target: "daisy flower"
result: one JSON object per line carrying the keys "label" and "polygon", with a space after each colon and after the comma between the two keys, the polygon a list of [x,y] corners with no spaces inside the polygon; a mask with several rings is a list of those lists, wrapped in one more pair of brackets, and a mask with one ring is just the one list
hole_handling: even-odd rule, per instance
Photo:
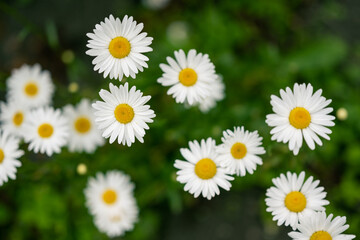
{"label": "daisy flower", "polygon": [[100,97],[105,101],[98,101],[92,105],[95,110],[95,114],[96,118],[95,121],[98,125],[98,128],[102,130],[102,136],[106,138],[110,138],[108,142],[113,143],[117,138],[119,144],[130,146],[135,142],[135,136],[142,144],[145,133],[145,129],[149,129],[147,123],[152,123],[155,116],[154,111],[150,109],[150,105],[144,105],[150,100],[151,96],[143,96],[143,93],[134,86],[129,90],[128,83],[126,83],[117,87],[110,83],[109,86],[110,92],[102,89],[99,93]]}
{"label": "daisy flower", "polygon": [[183,103],[187,102],[191,105],[199,103],[205,98],[212,95],[213,89],[213,85],[217,78],[214,65],[210,60],[207,54],[198,53],[193,49],[189,51],[187,57],[182,49],[174,52],[176,61],[172,57],[167,57],[167,61],[170,65],[160,64],[160,67],[164,73],[157,81],[164,86],[171,86],[167,92],[168,95],[172,95],[177,103]]}
{"label": "daisy flower", "polygon": [[256,170],[257,164],[262,166],[262,159],[258,155],[266,153],[262,145],[262,138],[258,135],[257,131],[251,132],[247,130],[245,131],[244,127],[234,127],[234,131],[229,130],[223,131],[222,144],[217,146],[216,150],[219,155],[219,162],[222,167],[226,168],[229,173],[244,176],[248,171],[251,175]]}
{"label": "daisy flower", "polygon": [[28,150],[34,150],[35,153],[46,153],[49,157],[54,153],[60,153],[62,147],[67,144],[68,136],[68,130],[67,119],[64,117],[59,109],[55,110],[51,107],[42,107],[29,112],[27,120],[24,123],[24,128],[23,135],[25,142],[29,143]]}
{"label": "daisy flower", "polygon": [[295,83],[293,92],[288,86],[285,91],[280,89],[281,100],[278,96],[271,95],[271,104],[275,113],[266,116],[266,123],[271,127],[275,127],[271,130],[272,140],[277,140],[278,142],[289,143],[289,149],[296,155],[297,155],[304,139],[311,150],[315,149],[315,143],[321,146],[322,142],[319,137],[320,136],[328,140],[331,138],[327,135],[332,131],[326,127],[334,126],[335,116],[329,115],[333,110],[333,108],[327,107],[331,102],[331,100],[327,100],[321,96],[322,91],[321,89],[313,93],[313,88],[311,84],[308,85]]}
{"label": "daisy flower", "polygon": [[106,173],[107,174],[97,173],[96,178],[89,178],[87,186],[84,191],[86,199],[86,204],[91,214],[95,215],[95,223],[99,230],[106,233],[110,236],[117,236],[122,235],[124,231],[131,230],[137,220],[138,212],[136,201],[133,195],[134,184],[130,181],[130,177],[120,171],[113,170]]}
{"label": "daisy flower", "polygon": [[2,128],[7,130],[10,132],[9,133],[13,134],[18,137],[22,137],[23,131],[23,124],[27,116],[28,109],[21,104],[20,104],[16,102],[11,102],[7,103],[1,102],[0,105],[0,120],[2,124]]}
{"label": "daisy flower", "polygon": [[88,153],[92,153],[96,150],[97,146],[102,146],[104,143],[104,139],[95,124],[95,117],[91,105],[90,100],[86,99],[82,99],[80,103],[75,107],[70,105],[64,106],[64,114],[68,121],[70,134],[68,143],[68,147],[70,152],[80,152],[84,151]]}
{"label": "daisy flower", "polygon": [[24,107],[28,107],[28,108],[44,106],[49,105],[54,91],[54,87],[51,78],[50,74],[47,70],[42,71],[40,64],[35,64],[34,66],[24,65],[18,69],[13,70],[11,76],[7,79],[8,95],[8,102],[16,102]]}
{"label": "daisy flower", "polygon": [[144,27],[143,23],[136,24],[138,23],[131,17],[125,16],[121,22],[119,18],[115,19],[111,14],[109,18],[105,18],[105,22],[100,22],[100,24],[96,24],[93,33],[86,34],[89,38],[87,46],[89,49],[86,53],[87,55],[95,57],[92,62],[95,65],[93,70],[103,73],[104,79],[109,75],[111,79],[115,78],[116,79],[122,80],[123,76],[135,78],[137,73],[148,67],[146,61],[150,60],[142,53],[151,52],[152,48],[148,46],[152,43],[153,38],[147,37],[147,33],[144,32],[140,33]]}
{"label": "daisy flower", "polygon": [[313,181],[313,176],[309,177],[304,183],[305,172],[301,172],[298,177],[295,173],[288,172],[286,177],[283,173],[279,177],[272,180],[275,186],[268,189],[266,193],[267,198],[265,200],[266,204],[268,207],[265,211],[272,212],[273,220],[276,221],[279,226],[285,223],[285,226],[290,226],[295,230],[297,224],[299,220],[306,216],[309,216],[315,213],[315,211],[325,211],[324,205],[328,205],[329,201],[325,200],[326,194],[323,187],[318,187],[320,180]]}
{"label": "daisy flower", "polygon": [[193,194],[196,199],[200,194],[209,200],[220,193],[219,186],[227,191],[230,190],[231,184],[229,181],[233,180],[234,178],[228,175],[225,169],[220,166],[219,163],[218,155],[215,150],[216,144],[212,138],[208,138],[207,140],[202,139],[199,145],[198,141],[189,142],[189,149],[185,148],[180,149],[181,154],[187,161],[180,160],[176,160],[174,166],[180,171],[177,171],[177,181],[184,184],[184,190],[192,194]]}
{"label": "daisy flower", "polygon": [[208,111],[216,106],[217,101],[221,101],[224,97],[224,94],[225,86],[222,79],[218,74],[217,77],[214,83],[212,84],[213,88],[212,92],[210,96],[206,97],[199,102],[199,108],[203,113],[207,113]]}
{"label": "daisy flower", "polygon": [[346,222],[346,217],[342,217],[338,216],[333,219],[333,214],[331,214],[327,217],[325,212],[317,212],[312,215],[301,220],[297,227],[298,231],[289,232],[289,236],[293,239],[298,240],[350,240],[355,238],[355,235],[342,234],[345,230],[349,228],[349,226]]}
{"label": "daisy flower", "polygon": [[21,167],[21,163],[18,159],[25,153],[23,151],[19,149],[19,139],[9,134],[9,132],[4,130],[0,130],[0,186],[1,186],[6,182],[8,181],[8,178],[15,180],[16,178],[17,167]]}

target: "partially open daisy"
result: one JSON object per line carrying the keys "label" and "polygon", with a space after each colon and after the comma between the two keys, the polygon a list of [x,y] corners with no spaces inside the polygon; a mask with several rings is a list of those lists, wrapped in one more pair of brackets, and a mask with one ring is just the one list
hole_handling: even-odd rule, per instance
{"label": "partially open daisy", "polygon": [[98,146],[102,146],[104,143],[104,139],[101,135],[101,133],[95,124],[95,116],[93,112],[90,101],[87,99],[82,99],[80,103],[75,107],[71,105],[64,106],[64,114],[68,121],[70,133],[69,137],[68,146],[70,152],[80,152],[84,151],[88,153],[94,152]]}
{"label": "partially open daisy", "polygon": [[86,204],[91,214],[93,214],[95,218],[95,223],[99,230],[106,233],[110,236],[120,236],[125,231],[131,230],[137,220],[138,210],[135,199],[133,195],[134,184],[130,181],[130,177],[122,172],[113,170],[106,173],[107,174],[97,173],[96,178],[89,178],[87,186],[84,192],[86,197]]}
{"label": "partially open daisy", "polygon": [[24,107],[36,107],[45,106],[50,104],[54,88],[51,78],[50,74],[47,70],[42,71],[40,64],[33,65],[35,66],[23,65],[22,67],[13,70],[11,76],[7,79],[8,95],[8,102],[16,102],[20,104]]}
{"label": "partially open daisy", "polygon": [[62,147],[67,144],[68,136],[68,128],[67,119],[64,117],[59,109],[54,110],[53,108],[49,107],[42,107],[29,112],[28,117],[24,123],[24,128],[23,135],[25,142],[29,143],[28,150],[34,150],[35,153],[46,153],[49,157],[54,153],[60,153]]}
{"label": "partially open daisy", "polygon": [[298,240],[350,240],[355,238],[355,235],[342,234],[345,230],[349,228],[349,226],[346,222],[346,217],[342,217],[338,216],[333,219],[333,214],[331,214],[327,217],[325,212],[317,212],[309,216],[299,220],[300,222],[297,227],[298,231],[289,232],[289,236],[293,239]]}
{"label": "partially open daisy", "polygon": [[154,111],[150,109],[150,105],[144,105],[150,100],[151,96],[143,96],[143,93],[134,86],[129,90],[128,83],[126,83],[117,87],[111,83],[109,84],[110,92],[103,89],[99,92],[100,97],[105,101],[98,101],[92,105],[95,110],[96,121],[98,128],[102,130],[102,136],[106,138],[110,138],[108,142],[113,143],[117,138],[119,144],[130,146],[135,142],[135,136],[142,144],[145,133],[145,129],[149,129],[147,123],[152,123],[155,116]]}
{"label": "partially open daisy", "polygon": [[4,130],[0,130],[0,186],[1,186],[6,182],[7,182],[9,178],[14,180],[16,177],[17,167],[21,167],[21,163],[18,159],[25,153],[23,151],[19,149],[19,139],[11,135],[10,134],[9,132]]}
{"label": "partially open daisy", "polygon": [[14,102],[5,103],[1,102],[0,105],[0,120],[2,124],[2,128],[17,136],[18,137],[22,137],[22,131],[23,133],[22,127],[25,120],[27,116],[28,109],[21,104]]}
{"label": "partially open daisy", "polygon": [[313,88],[310,83],[309,85],[295,83],[293,92],[288,86],[285,91],[280,89],[281,100],[278,96],[271,95],[271,104],[275,113],[266,116],[266,123],[271,127],[275,127],[271,130],[272,140],[277,140],[278,142],[289,143],[289,149],[297,155],[304,139],[311,150],[315,149],[315,143],[321,146],[322,142],[319,137],[320,136],[328,140],[331,138],[327,135],[332,131],[326,127],[334,126],[335,116],[329,115],[333,110],[333,108],[326,107],[331,103],[331,100],[327,100],[321,96],[322,90],[320,89],[313,94]]}
{"label": "partially open daisy", "polygon": [[182,49],[174,52],[176,61],[170,57],[166,58],[169,65],[163,64],[159,64],[164,73],[157,81],[164,86],[171,86],[167,93],[168,95],[172,95],[177,103],[183,103],[187,102],[191,105],[202,102],[201,101],[205,98],[212,95],[213,85],[218,76],[215,73],[215,66],[210,60],[207,54],[198,53],[193,49],[189,51],[187,57]]}
{"label": "partially open daisy", "polygon": [[212,91],[210,96],[206,97],[199,102],[199,108],[203,113],[207,113],[208,111],[216,106],[217,102],[222,100],[224,98],[225,94],[224,95],[225,86],[222,79],[218,74],[216,79],[212,85]]}
{"label": "partially open daisy", "polygon": [[272,181],[276,187],[271,187],[267,190],[265,202],[268,207],[265,211],[271,212],[273,216],[273,220],[276,221],[279,226],[285,223],[285,227],[290,225],[294,230],[300,218],[314,214],[317,211],[325,211],[324,205],[328,205],[329,201],[325,200],[326,194],[323,187],[318,187],[320,180],[313,181],[313,176],[309,177],[304,183],[305,172],[301,172],[298,177],[295,173],[287,172],[287,176],[281,173],[280,177],[274,178]]}
{"label": "partially open daisy", "polygon": [[220,166],[217,153],[215,151],[216,143],[211,137],[206,140],[202,139],[200,145],[198,141],[189,142],[189,149],[185,148],[181,148],[180,151],[186,161],[180,160],[176,160],[174,166],[180,171],[177,171],[177,181],[184,184],[184,190],[192,194],[193,194],[196,199],[201,193],[204,198],[210,199],[216,195],[220,194],[219,186],[228,191],[232,185],[229,181],[235,179],[228,175],[225,169]]}
{"label": "partially open daisy", "polygon": [[115,19],[111,14],[109,18],[105,18],[105,22],[100,22],[100,24],[96,24],[93,33],[86,34],[89,38],[87,46],[89,49],[85,54],[95,57],[92,62],[95,65],[93,70],[103,73],[104,79],[109,75],[112,80],[114,78],[122,81],[123,75],[134,78],[140,69],[140,71],[148,67],[146,61],[150,60],[142,53],[151,52],[152,48],[148,46],[152,43],[153,38],[147,37],[147,33],[144,32],[140,33],[143,28],[143,23],[136,24],[138,23],[131,17],[125,16],[121,22],[119,18]]}
{"label": "partially open daisy", "polygon": [[216,150],[219,155],[219,163],[222,167],[226,168],[229,173],[243,176],[248,172],[251,174],[256,170],[257,165],[262,165],[262,159],[256,155],[264,154],[265,150],[262,146],[262,138],[258,135],[257,131],[251,132],[247,130],[245,131],[244,127],[234,127],[234,131],[229,130],[223,131],[222,144],[217,146]]}

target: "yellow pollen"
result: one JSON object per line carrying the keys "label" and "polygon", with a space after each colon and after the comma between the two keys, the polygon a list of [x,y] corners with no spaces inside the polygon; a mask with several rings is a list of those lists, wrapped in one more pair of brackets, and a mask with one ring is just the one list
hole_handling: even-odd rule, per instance
{"label": "yellow pollen", "polygon": [[52,136],[54,130],[52,126],[53,125],[51,125],[47,123],[43,123],[45,124],[41,124],[38,128],[38,133],[40,137],[44,138],[48,138]]}
{"label": "yellow pollen", "polygon": [[87,117],[79,117],[74,123],[75,130],[80,133],[83,134],[88,132],[91,128],[91,123]]}
{"label": "yellow pollen", "polygon": [[37,95],[38,91],[38,87],[36,83],[34,82],[30,82],[26,84],[24,88],[25,94],[30,97],[33,97]]}
{"label": "yellow pollen", "polygon": [[129,41],[126,38],[122,37],[117,37],[112,39],[109,45],[109,51],[111,55],[115,58],[116,58],[120,59],[128,56],[131,50],[131,45]]}
{"label": "yellow pollen", "polygon": [[305,195],[298,191],[291,191],[285,198],[285,205],[288,209],[289,211],[299,213],[297,212],[301,212],[305,209],[307,201]]}
{"label": "yellow pollen", "polygon": [[297,107],[293,109],[292,109],[289,116],[289,121],[292,126],[298,129],[303,129],[308,127],[311,121],[311,116],[309,112],[309,111],[302,107]]}
{"label": "yellow pollen", "polygon": [[115,191],[110,189],[109,189],[105,191],[102,196],[104,202],[109,205],[114,204],[117,199],[117,195]]}
{"label": "yellow pollen", "polygon": [[247,148],[246,147],[243,143],[238,142],[234,144],[231,148],[231,152],[232,156],[236,159],[241,159],[245,157],[247,152]]}
{"label": "yellow pollen", "polygon": [[127,104],[120,104],[115,108],[114,112],[115,118],[116,118],[118,122],[125,124],[131,122],[134,117],[134,111],[132,107]]}
{"label": "yellow pollen", "polygon": [[197,74],[193,69],[189,68],[184,68],[179,74],[179,79],[180,83],[181,83],[185,86],[190,87],[188,86],[192,86],[197,82],[197,78],[198,78]]}
{"label": "yellow pollen", "polygon": [[195,168],[195,172],[198,177],[205,180],[210,179],[214,177],[217,171],[217,169],[216,165],[211,159],[207,158],[203,158],[196,163]]}
{"label": "yellow pollen", "polygon": [[5,157],[4,153],[2,149],[0,149],[0,165],[2,163]]}
{"label": "yellow pollen", "polygon": [[310,240],[332,240],[332,238],[330,234],[328,232],[324,231],[318,231],[314,233],[313,233],[310,238]]}
{"label": "yellow pollen", "polygon": [[16,112],[13,117],[13,121],[14,125],[18,127],[22,124],[24,117],[22,112]]}

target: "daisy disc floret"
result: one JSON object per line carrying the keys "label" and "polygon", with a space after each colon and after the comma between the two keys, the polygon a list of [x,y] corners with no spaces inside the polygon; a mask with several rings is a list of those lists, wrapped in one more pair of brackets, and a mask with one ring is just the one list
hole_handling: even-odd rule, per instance
{"label": "daisy disc floret", "polygon": [[0,105],[0,119],[2,126],[2,128],[7,130],[10,133],[18,137],[22,137],[23,131],[23,124],[27,116],[28,109],[21,104],[14,102],[5,103],[1,102]]}
{"label": "daisy disc floret", "polygon": [[278,142],[288,143],[290,151],[293,151],[294,155],[297,155],[302,145],[304,139],[311,150],[315,149],[315,143],[321,146],[322,142],[319,136],[320,136],[328,140],[330,139],[329,135],[332,131],[328,127],[334,126],[334,121],[335,117],[329,114],[333,111],[333,108],[327,107],[331,102],[321,95],[322,91],[321,89],[313,93],[313,88],[311,84],[300,84],[295,83],[293,92],[288,86],[285,91],[281,89],[280,92],[281,98],[273,95],[271,97],[271,103],[274,113],[266,116],[266,123],[273,128],[270,133],[272,134],[272,140],[276,140]]}
{"label": "daisy disc floret", "polygon": [[122,21],[118,18],[115,18],[111,15],[99,24],[96,24],[93,33],[86,34],[89,38],[87,46],[89,49],[85,53],[93,57],[94,70],[103,73],[104,78],[108,77],[122,80],[123,76],[135,78],[137,73],[148,67],[147,62],[149,59],[142,53],[151,52],[152,48],[148,46],[152,43],[153,38],[147,37],[147,33],[141,32],[144,26],[142,22],[138,24],[132,17],[125,16]]}

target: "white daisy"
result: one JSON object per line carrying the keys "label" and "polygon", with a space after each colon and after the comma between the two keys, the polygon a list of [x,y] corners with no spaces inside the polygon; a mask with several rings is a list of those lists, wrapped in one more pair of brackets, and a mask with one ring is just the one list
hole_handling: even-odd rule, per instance
{"label": "white daisy", "polygon": [[215,81],[212,85],[213,90],[210,96],[206,97],[199,102],[199,108],[203,113],[207,113],[208,111],[216,106],[217,101],[221,101],[224,98],[225,94],[224,95],[225,86],[222,79],[218,74],[217,77]]}
{"label": "white daisy", "polygon": [[117,236],[122,235],[124,231],[131,230],[137,220],[138,210],[135,199],[133,195],[134,184],[130,181],[130,177],[120,171],[113,170],[106,173],[107,174],[97,173],[96,178],[89,178],[87,186],[84,191],[86,198],[86,204],[91,214],[95,215],[95,223],[99,230],[106,233],[110,236]]}
{"label": "white daisy", "polygon": [[214,64],[210,60],[207,54],[198,53],[193,49],[189,51],[187,57],[182,49],[174,52],[176,61],[172,57],[167,57],[167,61],[170,65],[163,64],[159,64],[164,73],[157,81],[164,86],[171,86],[167,93],[168,95],[172,95],[177,103],[183,103],[187,102],[191,105],[199,103],[205,98],[212,95],[214,83],[217,77]]}
{"label": "white daisy", "polygon": [[176,160],[174,166],[180,171],[177,171],[177,181],[184,184],[184,190],[192,194],[193,194],[196,199],[201,193],[204,198],[210,199],[220,193],[219,186],[227,191],[230,190],[231,185],[230,181],[234,179],[233,177],[229,176],[224,168],[220,167],[218,156],[215,150],[216,144],[212,138],[208,138],[206,142],[203,138],[200,143],[197,141],[189,142],[189,149],[185,148],[181,148],[180,151],[182,155],[187,161]]}
{"label": "white daisy", "polygon": [[318,187],[320,180],[313,181],[313,176],[309,177],[304,183],[305,172],[301,172],[298,177],[295,173],[287,172],[287,176],[281,173],[280,177],[274,178],[272,181],[276,187],[271,187],[267,189],[265,202],[268,207],[265,211],[271,212],[273,216],[273,220],[276,221],[279,226],[285,223],[285,226],[291,226],[294,230],[299,220],[306,216],[313,214],[317,211],[325,211],[324,205],[328,205],[329,201],[325,200],[326,194],[323,187]]}
{"label": "white daisy", "polygon": [[115,19],[111,14],[109,18],[105,18],[105,22],[96,25],[92,33],[86,34],[89,38],[87,46],[90,50],[86,51],[86,54],[95,57],[92,62],[95,65],[93,70],[103,73],[104,79],[109,75],[111,79],[115,78],[116,79],[122,80],[123,76],[135,78],[135,77],[139,70],[142,72],[144,68],[148,67],[146,61],[150,60],[142,53],[151,52],[152,48],[148,46],[152,43],[153,37],[146,37],[147,33],[144,32],[140,33],[144,26],[142,22],[138,24],[132,17],[125,16],[121,22],[119,18]]}
{"label": "white daisy", "polygon": [[135,136],[142,144],[145,133],[145,129],[149,129],[147,123],[152,123],[155,116],[154,111],[150,109],[150,105],[144,105],[150,100],[151,96],[143,96],[143,93],[134,86],[129,91],[127,83],[118,87],[110,83],[109,86],[110,92],[103,89],[99,92],[100,97],[105,101],[98,101],[92,105],[95,110],[96,122],[98,124],[98,128],[103,131],[102,136],[106,138],[110,138],[108,142],[113,143],[117,138],[119,144],[130,146],[135,142]]}
{"label": "white daisy", "polygon": [[248,171],[251,175],[256,169],[257,165],[262,165],[262,159],[256,155],[264,154],[265,150],[262,146],[262,138],[258,135],[257,131],[251,132],[247,130],[245,131],[244,127],[234,127],[234,131],[229,130],[223,131],[222,144],[217,146],[216,150],[219,155],[219,162],[222,167],[226,168],[229,173],[244,176]]}
{"label": "white daisy", "polygon": [[11,133],[18,137],[22,137],[23,131],[23,124],[27,116],[28,109],[21,104],[14,102],[5,103],[1,102],[0,105],[0,120],[2,124],[2,128],[5,129]]}
{"label": "white daisy", "polygon": [[342,217],[338,216],[333,219],[333,214],[331,214],[327,217],[325,212],[317,212],[312,215],[301,220],[297,227],[298,231],[296,232],[290,232],[289,235],[292,239],[299,240],[350,240],[355,238],[355,235],[342,234],[345,230],[349,228],[349,226],[346,222],[346,217]]}
{"label": "white daisy", "polygon": [[30,111],[26,120],[24,123],[23,131],[23,135],[25,142],[29,143],[28,150],[34,150],[35,153],[39,152],[42,153],[46,153],[49,157],[54,153],[60,153],[62,147],[67,144],[68,136],[68,128],[67,119],[64,117],[59,109],[55,110],[51,107],[43,107]]}
{"label": "white daisy", "polygon": [[266,116],[266,123],[271,127],[275,127],[269,132],[273,135],[271,139],[279,142],[288,143],[289,141],[289,149],[297,155],[304,139],[311,150],[315,149],[315,143],[321,146],[322,142],[318,136],[318,135],[328,140],[331,138],[327,135],[332,131],[326,127],[333,126],[335,117],[328,114],[333,111],[333,108],[326,108],[331,102],[331,100],[327,100],[321,96],[322,90],[320,89],[313,94],[313,88],[310,83],[308,85],[295,83],[293,92],[288,86],[285,91],[280,89],[281,100],[278,96],[271,95],[271,104],[275,113]]}
{"label": "white daisy", "polygon": [[38,63],[33,66],[25,65],[21,67],[13,70],[11,76],[7,79],[8,95],[8,102],[16,102],[24,107],[37,107],[49,105],[54,91],[54,86],[51,79],[50,72],[45,70],[41,71],[41,67]]}
{"label": "white daisy", "polygon": [[102,146],[104,143],[104,139],[95,124],[95,116],[93,112],[90,101],[87,99],[82,99],[80,103],[75,107],[71,105],[64,106],[64,114],[67,119],[69,124],[70,134],[68,143],[68,147],[70,152],[80,152],[84,151],[88,153],[92,153],[96,150],[97,146]]}
{"label": "white daisy", "polygon": [[8,178],[12,179],[16,179],[17,166],[18,167],[19,167],[23,164],[17,159],[20,158],[24,153],[23,151],[19,149],[19,139],[11,135],[10,134],[9,132],[4,130],[0,130],[0,186],[1,186],[6,182],[8,181]]}

